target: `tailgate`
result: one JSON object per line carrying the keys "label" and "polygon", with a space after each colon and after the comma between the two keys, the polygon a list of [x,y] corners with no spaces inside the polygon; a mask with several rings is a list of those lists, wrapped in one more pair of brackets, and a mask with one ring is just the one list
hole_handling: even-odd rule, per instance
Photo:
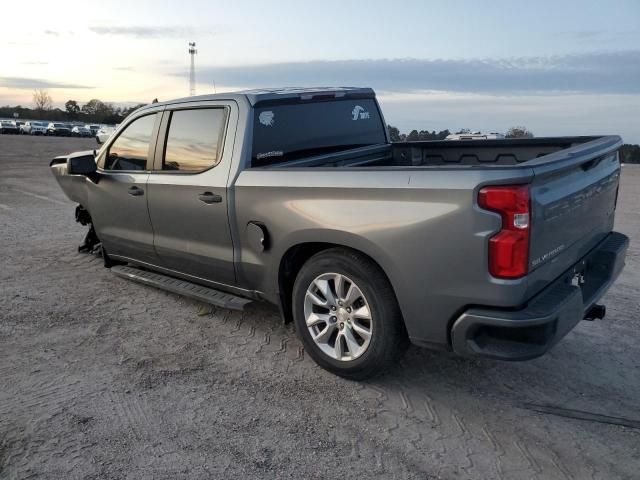
{"label": "tailgate", "polygon": [[531,185],[532,227],[530,250],[530,272],[540,269],[546,269],[545,276],[558,276],[577,262],[612,230],[619,182],[620,168],[617,151],[621,143],[620,137],[603,137],[597,140],[543,157],[531,162],[535,175]]}

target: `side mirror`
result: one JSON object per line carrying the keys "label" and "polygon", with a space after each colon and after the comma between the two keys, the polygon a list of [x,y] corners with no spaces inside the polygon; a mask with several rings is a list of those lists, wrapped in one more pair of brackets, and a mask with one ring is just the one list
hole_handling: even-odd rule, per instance
{"label": "side mirror", "polygon": [[95,173],[97,169],[96,160],[93,155],[81,155],[83,156],[71,157],[67,159],[67,174],[72,175],[83,175],[87,176],[91,175]]}

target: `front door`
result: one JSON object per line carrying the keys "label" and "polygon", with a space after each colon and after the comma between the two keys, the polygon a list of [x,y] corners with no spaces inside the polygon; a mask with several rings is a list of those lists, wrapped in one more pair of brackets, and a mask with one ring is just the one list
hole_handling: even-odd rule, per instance
{"label": "front door", "polygon": [[153,245],[153,232],[147,206],[147,181],[152,163],[160,117],[160,113],[153,113],[135,119],[125,127],[100,155],[98,160],[99,174],[96,182],[89,186],[89,201],[90,213],[96,232],[108,254],[123,256],[141,261],[153,263],[157,258]]}
{"label": "front door", "polygon": [[198,108],[191,107],[165,111],[161,127],[154,167],[147,184],[150,217],[154,232],[154,244],[161,267],[214,282],[229,285],[235,285],[233,249],[227,213],[228,207],[227,184],[233,144],[229,139],[225,143],[225,136],[232,111],[228,105],[209,105]]}

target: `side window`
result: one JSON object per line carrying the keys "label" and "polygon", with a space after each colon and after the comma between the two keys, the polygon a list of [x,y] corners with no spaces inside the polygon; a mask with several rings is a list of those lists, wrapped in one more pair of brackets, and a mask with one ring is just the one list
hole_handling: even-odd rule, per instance
{"label": "side window", "polygon": [[205,108],[207,109],[177,110],[172,112],[169,124],[162,167],[162,171],[172,171],[192,173],[200,172],[217,165],[220,160],[222,149],[226,112],[225,108]]}
{"label": "side window", "polygon": [[120,134],[109,148],[106,158],[104,168],[106,170],[146,170],[147,160],[149,153],[149,147],[154,126],[157,114],[151,114],[137,119],[127,126],[124,131]]}

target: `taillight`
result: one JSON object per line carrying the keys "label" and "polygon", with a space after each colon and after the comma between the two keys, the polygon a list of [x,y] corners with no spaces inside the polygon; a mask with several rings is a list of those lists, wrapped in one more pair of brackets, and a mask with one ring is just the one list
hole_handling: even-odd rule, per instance
{"label": "taillight", "polygon": [[489,272],[495,277],[509,279],[518,278],[528,274],[530,233],[531,228],[530,209],[530,199],[528,186],[519,185],[515,186],[496,186],[484,187],[479,191],[478,202],[481,208],[499,213],[502,217],[502,230],[489,240]]}

